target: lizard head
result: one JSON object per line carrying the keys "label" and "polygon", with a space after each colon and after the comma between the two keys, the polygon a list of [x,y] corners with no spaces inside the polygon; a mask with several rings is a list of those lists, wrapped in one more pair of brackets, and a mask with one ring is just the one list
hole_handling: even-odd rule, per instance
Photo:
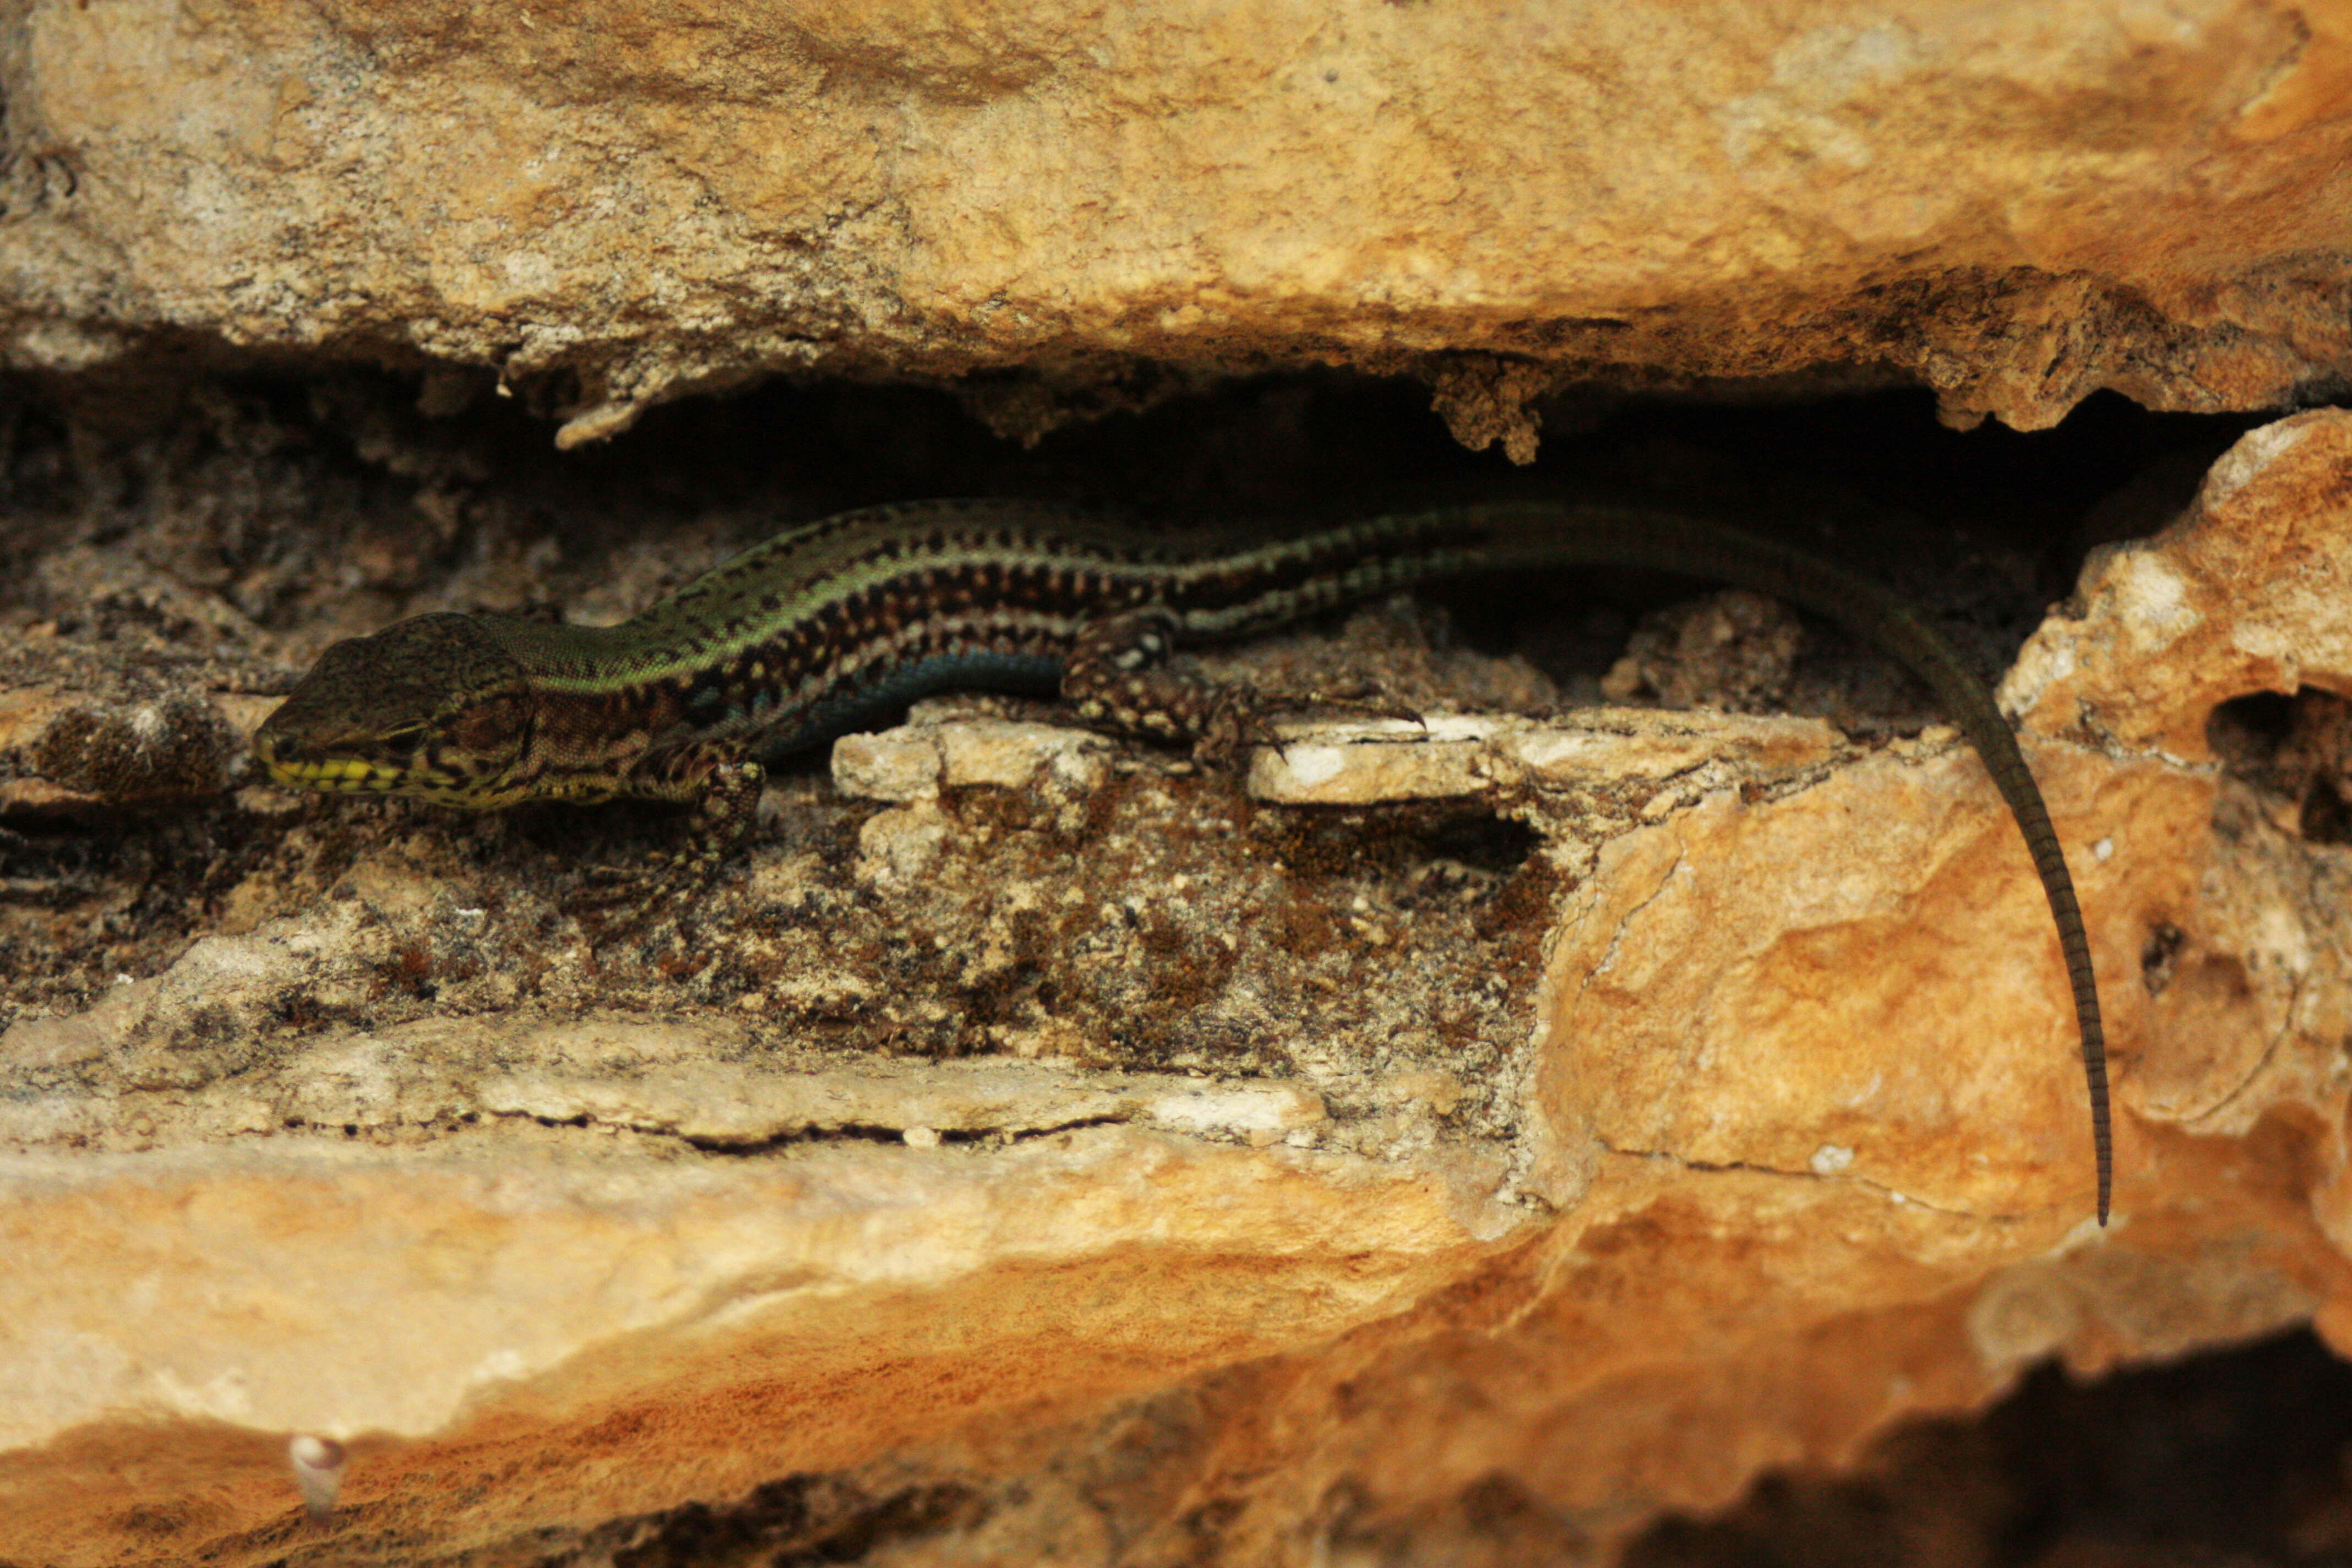
{"label": "lizard head", "polygon": [[275,782],[289,786],[340,793],[399,793],[458,805],[492,806],[510,798],[505,785],[529,747],[532,711],[521,666],[478,618],[436,613],[404,621],[375,635],[333,643],[255,734],[254,750]]}

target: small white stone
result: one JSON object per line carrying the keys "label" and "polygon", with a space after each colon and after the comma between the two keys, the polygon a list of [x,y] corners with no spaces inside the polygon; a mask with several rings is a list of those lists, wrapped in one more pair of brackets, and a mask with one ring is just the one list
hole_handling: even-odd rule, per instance
{"label": "small white stone", "polygon": [[1825,1143],[1815,1151],[1809,1162],[1810,1168],[1815,1175],[1826,1177],[1842,1173],[1852,1165],[1855,1152],[1850,1148]]}
{"label": "small white stone", "polygon": [[908,1147],[925,1149],[937,1147],[941,1140],[938,1130],[927,1127],[910,1127],[903,1130],[901,1136],[904,1142]]}
{"label": "small white stone", "polygon": [[331,1513],[338,1494],[348,1455],[341,1443],[310,1435],[297,1435],[289,1440],[288,1452],[297,1485],[308,1510],[314,1519],[324,1519]]}
{"label": "small white stone", "polygon": [[903,803],[937,796],[943,765],[935,730],[903,726],[883,732],[845,735],[835,741],[832,755],[832,773],[836,789],[852,797]]}

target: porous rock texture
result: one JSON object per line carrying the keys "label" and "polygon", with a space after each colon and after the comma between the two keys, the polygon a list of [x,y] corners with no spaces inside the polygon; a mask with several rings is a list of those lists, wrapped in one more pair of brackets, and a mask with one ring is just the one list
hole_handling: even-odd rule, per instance
{"label": "porous rock texture", "polygon": [[[940,1559],[1308,1561],[1339,1544],[1424,1561],[1580,1559],[1663,1507],[1721,1501],[1766,1463],[1835,1459],[1905,1413],[1969,1406],[2051,1353],[2087,1370],[2346,1312],[2344,693],[2352,692],[2352,419],[2330,412],[2257,429],[2215,467],[2193,511],[2153,539],[2106,550],[2026,647],[2007,687],[2084,892],[2116,1049],[2121,1113],[2116,1223],[2093,1226],[2081,1091],[2057,951],[2014,831],[1973,759],[1948,731],[1864,747],[1817,719],[1636,710],[1316,724],[1258,759],[1251,787],[1273,800],[1473,802],[1533,826],[1538,846],[1514,871],[1410,849],[1410,829],[1304,829],[1184,769],[1051,726],[941,714],[838,748],[833,829],[791,828],[707,905],[703,958],[614,937],[521,883],[535,849],[385,824],[328,885],[241,933],[236,912],[319,874],[347,805],[310,812],[169,969],[5,1034],[6,1486],[0,1553],[21,1562],[509,1561],[673,1538],[683,1501],[736,1501],[771,1539],[840,1553],[879,1543]],[[284,1456],[294,1433],[341,1437],[352,1452],[336,1514],[305,1522]],[[970,1041],[976,1022],[928,999],[919,953],[936,952],[967,1008],[998,997],[977,1058],[925,1056],[926,1028]],[[52,689],[16,707],[15,755],[84,706]],[[2212,720],[2217,702],[2269,692],[2267,717]],[[1056,995],[1003,978],[1024,963],[1052,972]]]}
{"label": "porous rock texture", "polygon": [[0,42],[7,111],[0,339],[16,365],[59,369],[194,345],[432,363],[430,398],[462,401],[480,371],[563,418],[567,442],[611,434],[653,403],[782,370],[939,377],[1017,370],[974,401],[1016,433],[1219,372],[1324,363],[1423,376],[1465,438],[1534,450],[1528,400],[1567,384],[1675,385],[1801,374],[1933,385],[1949,419],[2043,426],[2102,386],[2160,408],[2248,409],[2339,378],[2347,343],[2339,259],[2352,232],[2352,19],[2336,0],[1811,3],[1790,10],[1299,0],[1126,7],[1029,0],[788,0],[755,7],[673,0],[542,6],[380,0],[24,0]]}
{"label": "porous rock texture", "polygon": [[[0,825],[89,821],[185,899],[168,961],[117,864],[12,879],[0,1142],[0,1562],[587,1563],[701,1545],[908,1562],[1586,1562],[1662,1510],[1720,1503],[1769,1464],[1840,1461],[1905,1415],[1978,1405],[2043,1356],[2088,1371],[2310,1321],[2349,1346],[2346,877],[2352,865],[2352,418],[2311,412],[2246,436],[2169,529],[2097,552],[2006,682],[2089,912],[2118,1075],[2117,1216],[2098,1229],[2063,968],[2013,826],[1955,735],[1860,739],[1815,717],[1599,707],[1559,715],[1524,666],[1427,645],[1369,611],[1335,654],[1313,637],[1234,658],[1295,691],[1369,662],[1412,720],[1315,721],[1232,782],[1019,711],[948,704],[777,785],[761,844],[695,908],[641,928],[599,899],[572,827],[288,799],[256,784],[242,742],[296,659],[388,599],[309,600],[306,628],[274,641],[236,607],[252,579],[203,583],[89,545],[44,558],[35,597],[89,601],[90,624],[12,620],[0,653]],[[1330,363],[1421,375],[1460,437],[1533,455],[1537,401],[1567,386],[1927,384],[1948,418],[2044,426],[2103,385],[2161,407],[2250,409],[2343,377],[2352,22],[2325,5],[1821,6],[1801,13],[1385,5],[1209,8],[219,6],[30,3],[0,21],[7,137],[0,310],[10,362],[86,403],[178,363],[400,365],[445,416],[492,378],[587,443],[657,403],[783,371],[944,380],[1013,434],[1246,369]],[[286,1456],[297,1434],[350,1451],[333,1514],[305,1519]],[[1752,605],[1719,601],[1696,617],[1769,667],[1781,640]],[[320,564],[370,583],[430,574],[392,548]],[[94,999],[62,976],[119,939],[126,969]]]}

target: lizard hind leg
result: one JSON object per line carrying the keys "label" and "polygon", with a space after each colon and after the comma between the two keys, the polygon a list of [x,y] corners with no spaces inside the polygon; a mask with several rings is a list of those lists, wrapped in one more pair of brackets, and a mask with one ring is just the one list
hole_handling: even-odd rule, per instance
{"label": "lizard hind leg", "polygon": [[1251,689],[1213,681],[1167,662],[1177,640],[1175,617],[1164,609],[1150,608],[1110,616],[1090,624],[1076,636],[1068,656],[1062,682],[1062,696],[1087,722],[1118,733],[1166,742],[1191,744],[1197,758],[1213,763],[1230,763],[1245,746],[1267,735],[1260,698]]}
{"label": "lizard hind leg", "polygon": [[1359,681],[1346,690],[1268,693],[1245,686],[1217,682],[1166,662],[1175,641],[1174,618],[1163,610],[1147,609],[1097,621],[1079,634],[1067,658],[1062,694],[1087,722],[1118,733],[1190,745],[1197,761],[1229,767],[1252,745],[1282,746],[1272,721],[1276,712],[1332,709],[1355,717],[1423,722],[1419,709],[1389,700],[1376,680]]}

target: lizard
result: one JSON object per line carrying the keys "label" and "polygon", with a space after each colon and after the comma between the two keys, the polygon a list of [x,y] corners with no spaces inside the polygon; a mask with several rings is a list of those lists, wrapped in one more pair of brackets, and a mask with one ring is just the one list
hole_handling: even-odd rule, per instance
{"label": "lizard", "polygon": [[1149,739],[1229,750],[1250,731],[1249,699],[1167,662],[1176,647],[1239,638],[1435,579],[1588,565],[1652,570],[1729,582],[1822,615],[1896,660],[1924,684],[1978,753],[2024,839],[2053,917],[2070,981],[2091,1112],[2100,1224],[2107,1223],[2112,1187],[2112,1141],[2103,1026],[2088,936],[2058,837],[2031,769],[1992,693],[1942,636],[1891,590],[1801,548],[1720,521],[1628,505],[1519,500],[1391,513],[1281,537],[1237,531],[1175,539],[1060,507],[1014,500],[943,500],[869,507],[791,527],[618,625],[595,627],[485,615],[432,613],[330,646],[255,734],[255,754],[278,784],[323,792],[395,794],[478,810],[543,799],[651,798],[693,805],[692,858],[712,866],[751,832],[766,763],[877,721],[918,697],[950,688],[1061,695],[1087,721]]}

